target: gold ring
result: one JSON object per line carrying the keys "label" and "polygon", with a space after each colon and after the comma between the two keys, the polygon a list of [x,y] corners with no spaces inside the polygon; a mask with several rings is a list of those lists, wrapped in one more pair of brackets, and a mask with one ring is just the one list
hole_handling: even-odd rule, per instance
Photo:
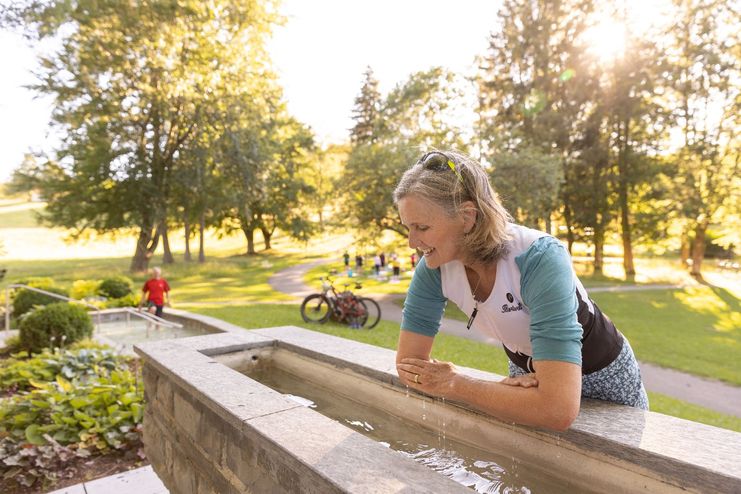
{"label": "gold ring", "polygon": [[419,379],[419,374],[415,374],[414,382],[417,384],[419,384],[418,377]]}

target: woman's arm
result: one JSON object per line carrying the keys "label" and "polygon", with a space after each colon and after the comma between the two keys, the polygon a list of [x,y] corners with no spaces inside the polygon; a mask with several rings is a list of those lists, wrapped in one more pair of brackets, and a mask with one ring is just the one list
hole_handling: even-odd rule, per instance
{"label": "woman's arm", "polygon": [[[431,361],[427,358],[400,358],[397,353],[397,368],[403,381],[410,386],[424,393],[468,404],[503,421],[512,422],[558,430],[564,430],[568,428],[579,413],[581,389],[581,368],[575,364],[559,361],[537,361],[533,363],[539,384],[535,387],[524,387],[473,378],[460,373],[452,363],[447,362]],[[415,375],[419,376],[415,384]]]}
{"label": "woman's arm", "polygon": [[400,362],[404,359],[410,358],[425,361],[429,361],[430,354],[434,339],[434,337],[424,335],[402,329],[400,333],[396,356],[397,372],[403,384],[414,385],[414,374],[399,367]]}

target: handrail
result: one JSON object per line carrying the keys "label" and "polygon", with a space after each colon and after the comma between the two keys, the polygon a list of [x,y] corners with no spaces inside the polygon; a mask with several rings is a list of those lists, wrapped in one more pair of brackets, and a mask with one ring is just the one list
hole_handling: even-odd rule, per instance
{"label": "handrail", "polygon": [[182,324],[167,320],[159,317],[148,312],[136,310],[127,306],[122,309],[129,314],[133,314],[136,316],[149,321],[160,326],[176,328],[181,328],[184,326]]}
{"label": "handrail", "polygon": [[6,302],[5,315],[5,327],[6,333],[10,328],[10,290],[14,288],[22,288],[39,293],[41,293],[51,297],[70,302],[79,303],[89,308],[91,308],[97,311],[97,320],[96,327],[99,328],[101,323],[101,312],[100,308],[77,299],[73,299],[62,295],[26,285],[22,284],[11,284],[6,287],[5,302]]}

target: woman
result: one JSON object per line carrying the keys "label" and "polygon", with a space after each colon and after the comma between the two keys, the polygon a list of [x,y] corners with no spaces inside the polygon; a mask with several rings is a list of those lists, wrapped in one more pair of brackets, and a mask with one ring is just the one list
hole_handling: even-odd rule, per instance
{"label": "woman", "polygon": [[[560,242],[548,234],[513,224],[492,188],[482,166],[459,153],[434,151],[426,154],[404,174],[393,195],[402,221],[409,230],[409,246],[422,253],[406,298],[397,353],[397,370],[402,382],[425,393],[467,403],[502,420],[560,430],[566,430],[578,415],[581,396],[619,403],[648,410],[648,402],[635,357],[626,339],[590,299],[572,269],[570,257]],[[494,337],[501,341],[510,360],[510,377],[498,382],[479,380],[460,374],[452,363],[430,360],[430,353],[447,300],[451,300],[469,315],[468,327]]]}

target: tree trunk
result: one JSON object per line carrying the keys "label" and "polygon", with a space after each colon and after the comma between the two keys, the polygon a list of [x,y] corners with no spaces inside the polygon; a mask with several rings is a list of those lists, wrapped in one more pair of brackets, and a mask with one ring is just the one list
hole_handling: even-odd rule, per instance
{"label": "tree trunk", "polygon": [[593,239],[594,247],[594,257],[593,264],[594,274],[602,274],[604,266],[604,227],[599,222],[595,227]]}
{"label": "tree trunk", "polygon": [[264,249],[266,250],[270,250],[271,248],[271,239],[273,232],[269,231],[267,227],[261,225],[260,229],[262,233],[264,241]]}
{"label": "tree trunk", "polygon": [[630,220],[628,182],[629,178],[628,163],[628,155],[629,149],[628,136],[630,120],[626,118],[623,124],[623,131],[624,135],[621,142],[618,157],[618,197],[621,216],[621,233],[623,249],[623,265],[626,277],[631,277],[635,276],[635,271],[632,247],[632,240]]}
{"label": "tree trunk", "polygon": [[704,219],[697,223],[694,231],[695,235],[692,247],[692,260],[691,275],[696,278],[702,280],[701,266],[704,259],[705,249],[705,239],[706,231],[709,221]]}
{"label": "tree trunk", "polygon": [[564,219],[566,223],[567,231],[567,241],[568,251],[571,255],[574,242],[575,241],[573,232],[572,223],[572,219],[571,210],[569,206],[565,204],[564,211]]}
{"label": "tree trunk", "polygon": [[198,263],[204,263],[206,259],[205,254],[205,243],[204,239],[205,231],[205,213],[201,213],[200,217],[199,226],[199,250]]}
{"label": "tree trunk", "polygon": [[545,217],[545,232],[549,234],[550,236],[552,233],[552,227],[551,216],[550,211]]}
{"label": "tree trunk", "polygon": [[188,218],[187,209],[184,216],[184,229],[185,245],[184,260],[189,263],[192,259],[190,249],[190,242],[191,226]]}
{"label": "tree trunk", "polygon": [[681,243],[680,250],[680,261],[682,268],[686,269],[689,264],[690,255],[691,249],[691,244],[688,229],[688,227],[683,227],[680,239]]}
{"label": "tree trunk", "polygon": [[242,229],[247,241],[247,250],[246,255],[254,255],[256,254],[254,242],[254,230],[250,227],[244,227],[243,225]]}
{"label": "tree trunk", "polygon": [[159,240],[160,232],[158,228],[152,233],[152,226],[142,226],[137,241],[135,253],[130,266],[130,272],[134,273],[141,272],[145,272],[148,268],[150,260],[156,250]]}
{"label": "tree trunk", "polygon": [[169,242],[167,226],[166,223],[163,222],[160,227],[162,232],[163,248],[163,264],[174,264],[174,258],[171,251]]}

